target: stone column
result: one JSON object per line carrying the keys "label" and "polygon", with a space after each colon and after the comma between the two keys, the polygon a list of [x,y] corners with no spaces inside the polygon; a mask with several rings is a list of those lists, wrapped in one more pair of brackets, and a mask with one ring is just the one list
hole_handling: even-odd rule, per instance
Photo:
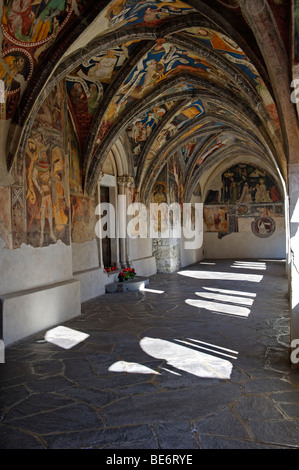
{"label": "stone column", "polygon": [[[134,177],[122,175],[117,178],[118,194],[121,196],[125,196],[125,207],[118,206],[118,211],[119,211],[117,220],[118,218],[119,222],[122,218],[123,223],[122,226],[126,231],[127,225],[127,208],[132,202],[132,196],[131,189],[134,188]],[[121,236],[119,239],[120,249],[120,262],[122,267],[125,267],[129,265],[129,247],[127,241],[127,235],[125,238]],[[118,229],[118,234],[123,235],[119,231]]]}
{"label": "stone column", "polygon": [[299,163],[297,164],[290,164],[288,168],[289,172],[289,217],[290,243],[289,278],[290,307],[291,317],[291,342],[295,339],[299,339]]}
{"label": "stone column", "polygon": [[156,259],[157,273],[171,273],[175,272],[179,270],[181,266],[181,261],[180,244],[181,240],[176,238],[158,238],[158,239],[152,239],[153,253]]}
{"label": "stone column", "polygon": [[[104,269],[103,258],[102,243],[100,238],[97,238],[98,252],[99,262],[99,266]],[[104,174],[105,173],[101,172],[98,180],[97,189],[97,204],[100,204],[100,184],[102,177],[103,179]]]}

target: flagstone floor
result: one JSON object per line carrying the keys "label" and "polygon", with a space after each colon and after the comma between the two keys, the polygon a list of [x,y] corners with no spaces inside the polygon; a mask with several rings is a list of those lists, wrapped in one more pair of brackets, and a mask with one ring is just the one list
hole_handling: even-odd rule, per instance
{"label": "flagstone floor", "polygon": [[[140,292],[107,294],[82,304],[82,315],[56,329],[35,335],[8,348],[5,353],[5,364],[0,364],[0,449],[11,449],[250,449],[299,448],[299,372],[291,367],[289,352],[289,319],[285,263],[281,261],[234,261],[223,260],[198,263],[173,274],[158,274],[151,277],[148,289]],[[83,334],[74,346],[75,332]]]}

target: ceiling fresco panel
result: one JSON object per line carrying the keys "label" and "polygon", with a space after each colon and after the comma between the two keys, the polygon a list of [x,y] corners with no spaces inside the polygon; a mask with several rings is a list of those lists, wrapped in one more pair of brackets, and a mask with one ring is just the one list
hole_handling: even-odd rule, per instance
{"label": "ceiling fresco panel", "polygon": [[98,137],[98,143],[102,140],[112,127],[114,122],[118,119],[128,106],[134,102],[141,99],[160,83],[183,71],[190,72],[201,77],[210,78],[216,81],[222,75],[212,65],[205,60],[191,52],[180,48],[173,44],[165,40],[158,40],[154,46],[144,59],[142,59],[132,71],[112,100],[103,118]]}
{"label": "ceiling fresco panel", "polygon": [[187,4],[178,0],[174,0],[165,2],[157,1],[149,1],[149,2],[129,0],[117,0],[111,2],[106,11],[105,16],[108,22],[108,28],[110,29],[129,26],[132,25],[156,26],[172,16],[176,16],[189,13],[195,10]]}
{"label": "ceiling fresco panel", "polygon": [[[283,137],[276,98],[270,85],[271,80],[261,51],[237,1],[233,0],[169,1],[117,0],[109,2],[81,0],[3,0],[2,17],[2,58],[0,62],[0,78],[5,84],[7,100],[1,111],[1,119],[14,118],[20,114],[25,124],[27,108],[30,118],[20,131],[26,130],[20,139],[22,148],[26,148],[26,143],[37,107],[54,88],[61,84],[66,92],[65,98],[70,117],[68,125],[72,140],[77,142],[73,154],[79,155],[84,177],[78,186],[83,192],[92,193],[109,152],[118,139],[125,141],[139,188],[155,177],[175,152],[179,152],[183,171],[192,180],[200,169],[231,147],[244,146],[264,152],[266,147],[273,152],[272,159],[282,159]],[[273,18],[287,49],[286,33],[290,9],[285,0],[267,0],[273,12]],[[78,35],[68,44],[73,24],[78,23]],[[33,91],[32,78],[37,81],[37,92]],[[46,109],[43,117],[39,115],[39,119],[48,119]],[[79,174],[77,164],[73,179]],[[56,57],[56,45],[60,46],[59,52]],[[299,45],[294,52],[299,56]],[[19,109],[24,100],[25,107]],[[247,138],[241,138],[242,131]]]}
{"label": "ceiling fresco panel", "polygon": [[0,77],[4,82],[7,94],[6,107],[6,112],[0,116],[3,120],[12,118],[21,96],[35,69],[42,59],[46,52],[54,43],[59,34],[65,27],[71,23],[73,18],[80,14],[81,2],[74,0],[4,0],[2,7],[1,32],[2,44],[2,52],[3,60],[0,64]]}

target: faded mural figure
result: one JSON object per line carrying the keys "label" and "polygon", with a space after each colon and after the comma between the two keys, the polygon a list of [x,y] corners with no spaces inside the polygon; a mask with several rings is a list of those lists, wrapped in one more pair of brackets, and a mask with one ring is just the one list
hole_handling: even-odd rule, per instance
{"label": "faded mural figure", "polygon": [[[153,215],[153,227],[156,232],[162,232],[163,228],[167,227],[168,215],[168,211],[167,206],[162,206],[159,208],[161,212],[159,217],[159,214],[154,212]],[[152,202],[159,205],[163,203],[167,203],[166,188],[166,183],[156,183],[153,189],[152,194]]]}
{"label": "faded mural figure", "polygon": [[87,76],[90,78],[109,83],[111,79],[118,59],[114,51],[115,50],[108,50],[105,56],[98,58],[92,58],[95,63],[89,70]]}
{"label": "faded mural figure", "polygon": [[91,115],[95,114],[98,108],[99,96],[98,88],[97,87],[95,83],[91,83],[89,86],[88,95],[87,94],[88,113]]}
{"label": "faded mural figure", "polygon": [[[223,173],[219,173],[209,186],[209,190],[205,199],[204,218],[207,232],[230,233],[252,231],[253,234],[261,238],[265,238],[272,235],[276,229],[275,219],[283,216],[284,211],[283,202],[279,191],[271,177],[266,171],[245,163],[241,163],[230,168]],[[220,206],[224,203],[225,207]]]}
{"label": "faded mural figure", "polygon": [[258,203],[268,203],[272,202],[272,201],[267,190],[266,186],[264,182],[264,179],[260,179],[260,184],[257,184],[256,187],[257,190],[255,196],[255,202]]}
{"label": "faded mural figure", "polygon": [[7,29],[10,34],[15,37],[21,41],[30,41],[30,37],[29,35],[33,20],[34,16],[32,9],[33,0],[12,0],[8,2],[6,13],[6,17],[4,17],[4,24],[6,24]]}
{"label": "faded mural figure", "polygon": [[155,189],[154,192],[154,203],[155,203],[159,204],[164,202],[167,203],[167,198],[165,188],[166,187],[162,184],[157,184]]}
{"label": "faded mural figure", "polygon": [[59,17],[66,8],[66,0],[9,0],[4,8],[4,12],[2,20],[4,27],[9,34],[21,42],[34,43],[47,39],[55,30],[59,25]]}
{"label": "faded mural figure", "polygon": [[65,195],[67,192],[67,186],[63,176],[64,168],[64,163],[62,158],[61,151],[58,146],[52,149],[52,168],[53,194],[53,204],[55,225],[55,229],[59,231],[63,231],[65,227],[68,222],[68,218],[65,212],[66,208],[67,210]]}
{"label": "faded mural figure", "polygon": [[52,33],[54,25],[58,21],[56,17],[65,10],[66,0],[47,0],[46,4],[41,12],[36,11],[36,19],[33,31],[32,32],[32,42],[37,42],[47,38],[50,32]]}
{"label": "faded mural figure", "polygon": [[84,90],[82,84],[77,82],[73,86],[70,93],[71,101],[74,108],[75,112],[79,114],[86,113],[88,112],[88,108],[87,97]]}
{"label": "faded mural figure", "polygon": [[[64,165],[61,151],[58,146],[49,150],[45,147],[41,137],[29,138],[27,149],[27,154],[30,158],[30,164],[28,170],[28,183],[27,198],[32,208],[32,212],[28,221],[28,230],[35,221],[40,221],[39,247],[44,246],[46,232],[52,242],[56,243],[57,239],[54,230],[63,233],[68,223],[67,209],[65,195],[67,190],[64,180]],[[48,228],[45,227],[48,223]]]}
{"label": "faded mural figure", "polygon": [[44,237],[45,223],[47,218],[49,224],[50,230],[50,237],[54,243],[57,241],[53,231],[53,204],[51,186],[51,166],[48,159],[47,152],[44,150],[42,150],[39,160],[35,162],[32,173],[31,177],[33,183],[37,190],[39,194],[40,202],[40,210],[39,214],[40,218],[40,228],[41,232],[39,246],[43,246],[44,241]]}
{"label": "faded mural figure", "polygon": [[231,178],[230,189],[230,203],[235,204],[237,202],[238,198],[238,190],[237,183],[235,182],[233,177]]}
{"label": "faded mural figure", "polygon": [[16,53],[14,54],[10,54],[3,58],[4,63],[2,65],[0,62],[0,78],[5,84],[5,88],[8,90],[12,90],[17,88],[20,86],[24,86],[28,73],[25,57],[20,53]]}
{"label": "faded mural figure", "polygon": [[249,186],[247,182],[245,182],[242,193],[240,198],[239,203],[243,203],[248,204],[252,203],[252,197],[251,192]]}

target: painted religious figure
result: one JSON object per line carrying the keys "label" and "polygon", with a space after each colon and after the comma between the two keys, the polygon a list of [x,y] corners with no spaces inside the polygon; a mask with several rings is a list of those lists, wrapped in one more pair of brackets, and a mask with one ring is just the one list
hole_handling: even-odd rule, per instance
{"label": "painted religious figure", "polygon": [[143,0],[138,1],[130,0],[116,0],[109,5],[106,13],[106,17],[109,22],[109,29],[127,25],[140,24],[148,26],[155,26],[171,16],[185,14],[191,12],[193,8],[179,0],[169,0],[164,2],[158,1],[160,0],[146,2]]}
{"label": "painted religious figure", "polygon": [[[221,186],[219,182],[219,196],[216,201],[229,204],[256,204],[265,203],[265,204],[281,202],[282,200],[276,185],[270,176],[266,172],[252,166],[252,165],[240,164],[225,171],[222,176],[221,181]],[[206,201],[207,204],[215,202],[215,199],[212,194],[208,195]]]}
{"label": "painted religious figure", "polygon": [[26,80],[28,79],[30,72],[30,65],[28,59],[25,54],[19,51],[12,51],[3,58],[3,62],[0,65],[0,79],[4,82],[5,90],[9,92],[22,88],[24,88]]}
{"label": "painted religious figure", "polygon": [[12,38],[22,42],[35,44],[44,41],[57,30],[67,15],[66,6],[70,12],[71,1],[63,0],[5,0],[2,21],[3,28],[9,35]]}
{"label": "painted religious figure", "polygon": [[42,247],[55,243],[59,239],[68,245],[69,241],[69,191],[65,175],[68,171],[68,163],[64,158],[65,153],[63,143],[63,115],[64,97],[62,85],[58,85],[48,96],[40,109],[28,140],[26,151],[26,174],[27,194],[26,213],[28,242],[34,246]]}
{"label": "painted religious figure", "polygon": [[223,210],[227,210],[228,233],[239,231],[239,227],[250,229],[258,238],[265,238],[271,236],[276,229],[276,219],[283,216],[284,211],[283,201],[277,184],[267,172],[250,164],[240,163],[219,174],[210,185],[210,189],[205,199],[205,219],[207,230],[212,231],[224,232],[222,224],[223,215],[219,209],[219,204],[224,204]]}
{"label": "painted religious figure", "polygon": [[204,210],[204,221],[206,226],[206,230],[209,232],[224,232],[224,233],[228,231],[227,213],[227,209],[225,207],[221,207],[209,208],[205,207]]}
{"label": "painted religious figure", "polygon": [[[31,226],[34,222],[34,220],[39,221],[39,246],[44,246],[45,240],[45,228],[49,238],[46,243],[56,242],[57,238],[54,232],[54,228],[56,233],[64,232],[65,227],[68,223],[67,208],[65,197],[65,190],[62,155],[59,148],[55,147],[50,151],[42,145],[39,150],[37,144],[31,139],[28,143],[27,154],[31,159],[28,171],[28,187],[27,198],[32,208],[27,214],[31,216],[28,222],[28,229],[30,230]],[[36,224],[33,225],[38,228]]]}

